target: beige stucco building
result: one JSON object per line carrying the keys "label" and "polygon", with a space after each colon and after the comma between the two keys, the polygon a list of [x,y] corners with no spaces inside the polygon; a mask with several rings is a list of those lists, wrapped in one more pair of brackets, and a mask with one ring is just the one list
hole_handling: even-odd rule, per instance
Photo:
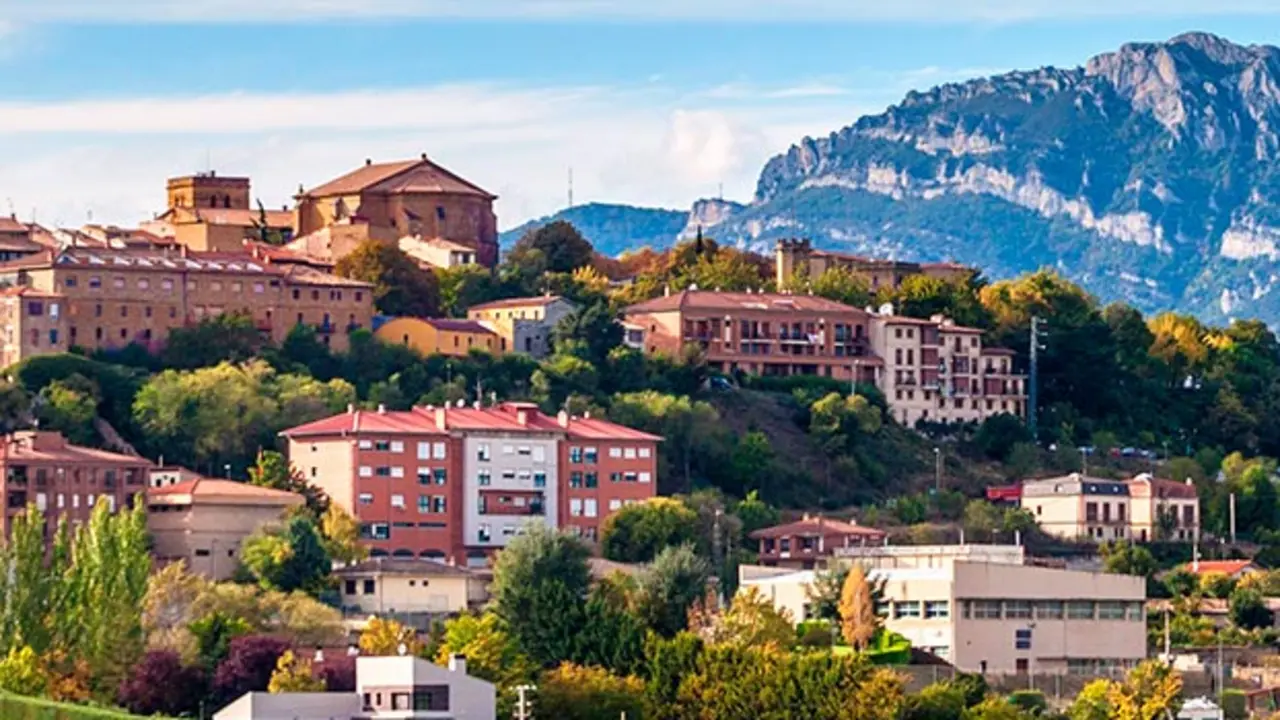
{"label": "beige stucco building", "polygon": [[504,340],[504,347],[511,351],[525,353],[537,358],[547,357],[552,351],[552,333],[557,323],[577,309],[573,303],[558,296],[546,295],[538,297],[505,299],[474,306],[468,310],[468,318],[478,322],[496,332]]}
{"label": "beige stucco building", "polygon": [[808,240],[785,240],[778,240],[775,250],[776,281],[779,287],[784,287],[797,276],[815,279],[828,269],[845,268],[865,278],[869,287],[873,292],[882,289],[896,289],[907,277],[922,276],[947,280],[963,280],[977,272],[972,268],[952,262],[927,262],[923,263],[875,258],[814,249]]}
{"label": "beige stucco building", "polygon": [[1021,485],[1020,507],[1031,513],[1044,532],[1058,537],[1098,541],[1127,540],[1142,542],[1161,539],[1190,541],[1198,537],[1200,522],[1198,494],[1194,484],[1153,478],[1150,474],[1140,474],[1129,480],[1109,480],[1073,474],[1067,476],[1027,481]]}
{"label": "beige stucco building", "polygon": [[148,527],[153,539],[153,553],[159,562],[184,561],[190,571],[217,580],[229,579],[237,569],[239,552],[244,539],[263,526],[279,522],[288,509],[302,505],[305,500],[298,494],[231,481],[200,478],[147,489]]}
{"label": "beige stucco building", "polygon": [[398,614],[423,614],[440,615],[461,613],[485,600],[485,582],[472,571],[433,560],[376,557],[354,565],[337,569],[334,574],[339,583],[342,607],[345,612],[369,615]]}
{"label": "beige stucco building", "polygon": [[[1064,570],[1027,564],[1021,546],[960,546],[872,547],[842,548],[839,555],[869,567],[871,579],[884,582],[883,602],[878,609],[887,629],[907,637],[913,646],[934,653],[964,671],[989,673],[1090,674],[1135,664],[1146,657],[1145,580],[1136,577]],[[809,603],[806,590],[814,582],[814,571],[746,566],[740,569],[741,587],[755,587],[798,621],[808,618]]]}

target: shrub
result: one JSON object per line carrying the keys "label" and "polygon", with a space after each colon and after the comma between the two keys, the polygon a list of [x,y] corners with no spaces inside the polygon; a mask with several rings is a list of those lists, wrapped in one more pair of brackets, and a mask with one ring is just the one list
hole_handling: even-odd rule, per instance
{"label": "shrub", "polygon": [[1018,690],[1010,694],[1008,698],[1010,703],[1025,712],[1038,715],[1044,712],[1048,706],[1047,701],[1043,693],[1037,690]]}

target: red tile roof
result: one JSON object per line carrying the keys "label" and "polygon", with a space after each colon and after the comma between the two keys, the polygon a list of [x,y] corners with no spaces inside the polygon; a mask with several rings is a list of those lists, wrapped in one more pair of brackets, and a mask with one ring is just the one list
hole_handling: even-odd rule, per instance
{"label": "red tile roof", "polygon": [[828,518],[814,517],[807,517],[799,521],[757,530],[751,533],[751,538],[774,538],[801,535],[847,535],[878,539],[887,536],[884,531],[874,528],[854,524]]}
{"label": "red tile roof", "polygon": [[[564,434],[568,437],[594,440],[661,441],[661,437],[597,418],[544,415],[531,403],[505,403],[501,405],[481,408],[469,407],[417,407],[409,411],[354,411],[333,416],[283,431],[282,435],[293,438],[339,435],[356,435],[364,433],[445,435],[448,430],[530,432]],[[442,412],[446,430],[440,430],[437,418]],[[526,412],[525,422],[521,424],[519,415],[522,410]]]}
{"label": "red tile roof", "polygon": [[12,216],[0,216],[0,232],[5,233],[29,233],[31,229],[29,225],[18,220]]}
{"label": "red tile roof", "polygon": [[866,311],[817,296],[798,294],[720,292],[701,290],[685,290],[668,296],[657,298],[628,307],[623,312],[628,315],[632,314],[697,310],[744,310],[787,313],[799,311],[854,314],[867,317]]}
{"label": "red tile roof", "polygon": [[148,499],[189,498],[194,502],[235,501],[252,501],[260,504],[299,505],[304,502],[302,496],[295,493],[269,488],[260,487],[246,483],[215,479],[198,478],[166,486],[147,488]]}
{"label": "red tile roof", "polygon": [[468,311],[499,309],[513,307],[524,307],[545,306],[560,300],[560,296],[554,295],[544,295],[542,296],[502,299],[471,306]]}
{"label": "red tile roof", "polygon": [[151,462],[143,457],[119,454],[99,449],[69,444],[59,433],[47,431],[20,431],[0,440],[0,461],[112,464],[122,466],[150,466]]}
{"label": "red tile roof", "polygon": [[1190,563],[1184,564],[1183,569],[1200,575],[1213,574],[1222,574],[1233,576],[1250,569],[1258,569],[1251,560],[1232,560],[1212,561],[1200,560],[1197,567]]}
{"label": "red tile roof", "polygon": [[1198,492],[1194,484],[1165,479],[1155,478],[1143,474],[1126,481],[1127,484],[1149,484],[1153,495],[1158,497],[1167,498],[1196,499],[1198,496]]}
{"label": "red tile roof", "polygon": [[375,164],[371,163],[306,192],[306,197],[322,197],[370,192],[392,194],[431,193],[476,195],[491,199],[497,197],[427,159],[425,155],[420,160]]}

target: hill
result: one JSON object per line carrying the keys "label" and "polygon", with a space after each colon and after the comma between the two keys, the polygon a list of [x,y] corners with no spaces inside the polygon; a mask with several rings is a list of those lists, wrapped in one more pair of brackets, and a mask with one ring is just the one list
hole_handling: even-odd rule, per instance
{"label": "hill", "polygon": [[646,246],[661,249],[671,246],[685,229],[690,216],[689,212],[661,209],[641,208],[623,205],[592,203],[566,209],[550,216],[534,220],[500,234],[499,240],[502,247],[510,247],[526,232],[558,220],[567,220],[595,244],[597,251],[614,257],[628,250]]}

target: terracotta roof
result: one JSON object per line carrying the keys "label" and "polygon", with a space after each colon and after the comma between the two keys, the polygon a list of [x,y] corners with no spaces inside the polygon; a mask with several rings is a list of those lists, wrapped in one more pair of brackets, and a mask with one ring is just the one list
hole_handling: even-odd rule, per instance
{"label": "terracotta roof", "polygon": [[367,192],[392,194],[403,193],[423,193],[476,195],[491,199],[495,196],[427,159],[424,155],[420,160],[376,164],[370,163],[329,182],[305,192],[307,197],[322,197],[338,195],[348,195]]}
{"label": "terracotta roof", "polygon": [[304,502],[302,496],[295,493],[269,488],[260,487],[246,483],[215,479],[198,478],[165,486],[148,488],[147,495],[149,499],[182,499],[189,502],[254,502],[262,504],[299,505]]}
{"label": "terracotta roof", "polygon": [[[479,408],[471,407],[416,407],[409,411],[370,411],[354,410],[285,430],[280,434],[293,438],[340,435],[354,435],[364,433],[445,435],[448,430],[498,430],[516,432],[562,433],[569,437],[579,437],[583,439],[635,441],[644,440],[659,441],[663,438],[602,419],[567,416],[549,416],[541,413],[533,403],[504,403],[497,406]],[[437,425],[437,414],[443,412],[445,430]],[[525,424],[520,423],[519,414],[522,409],[526,412]]]}
{"label": "terracotta roof", "polygon": [[871,538],[882,538],[887,535],[884,531],[874,528],[854,524],[828,518],[807,517],[798,521],[753,531],[750,536],[757,539],[782,537],[798,535],[850,535]]}
{"label": "terracotta roof", "polygon": [[23,252],[35,254],[47,248],[43,245],[27,238],[5,235],[0,237],[0,251],[13,252]]}
{"label": "terracotta roof", "polygon": [[65,297],[62,294],[40,290],[26,286],[9,286],[0,289],[0,296],[11,297],[47,298],[54,299]]}
{"label": "terracotta roof", "polygon": [[29,225],[18,220],[12,216],[0,216],[0,233],[29,233],[31,229]]}
{"label": "terracotta roof", "polygon": [[497,335],[493,331],[476,321],[468,320],[441,318],[421,318],[420,321],[440,330],[492,335]]}
{"label": "terracotta roof", "polygon": [[308,265],[298,264],[279,267],[279,271],[290,284],[332,287],[335,286],[368,289],[372,289],[373,285],[363,281],[347,278],[323,271]]}
{"label": "terracotta roof", "polygon": [[[259,209],[201,208],[173,208],[160,215],[160,219],[170,219],[177,224],[199,222],[208,224],[252,228],[259,226],[264,212]],[[267,227],[274,229],[288,229],[293,227],[294,215],[293,210],[265,210]]]}
{"label": "terracotta roof", "polygon": [[1215,574],[1221,574],[1233,576],[1249,569],[1257,569],[1256,565],[1250,560],[1229,560],[1211,561],[1201,560],[1195,569],[1192,563],[1187,563],[1181,567],[1186,570],[1200,575]]}
{"label": "terracotta roof", "polygon": [[502,299],[471,306],[468,311],[497,309],[521,307],[543,307],[560,300],[560,296],[554,295],[545,295],[541,296]]}
{"label": "terracotta roof", "polygon": [[473,573],[467,569],[429,559],[418,559],[378,557],[333,570],[338,577],[353,575],[365,575],[375,573],[394,575],[419,576],[425,575],[471,577]]}
{"label": "terracotta roof", "polygon": [[260,257],[273,263],[286,264],[302,264],[324,269],[331,269],[334,265],[333,261],[296,251],[287,247],[270,245],[265,243],[245,240],[244,245],[247,251],[256,257]]}
{"label": "terracotta roof", "polygon": [[867,317],[867,311],[816,296],[797,294],[723,292],[700,290],[685,290],[668,296],[657,298],[628,307],[624,312],[628,314],[700,310],[747,310],[786,313],[799,311],[854,314]]}
{"label": "terracotta roof", "polygon": [[0,457],[7,461],[79,463],[112,464],[127,466],[151,465],[150,461],[142,457],[119,454],[99,449],[69,444],[59,433],[46,431],[19,431],[0,441]]}

